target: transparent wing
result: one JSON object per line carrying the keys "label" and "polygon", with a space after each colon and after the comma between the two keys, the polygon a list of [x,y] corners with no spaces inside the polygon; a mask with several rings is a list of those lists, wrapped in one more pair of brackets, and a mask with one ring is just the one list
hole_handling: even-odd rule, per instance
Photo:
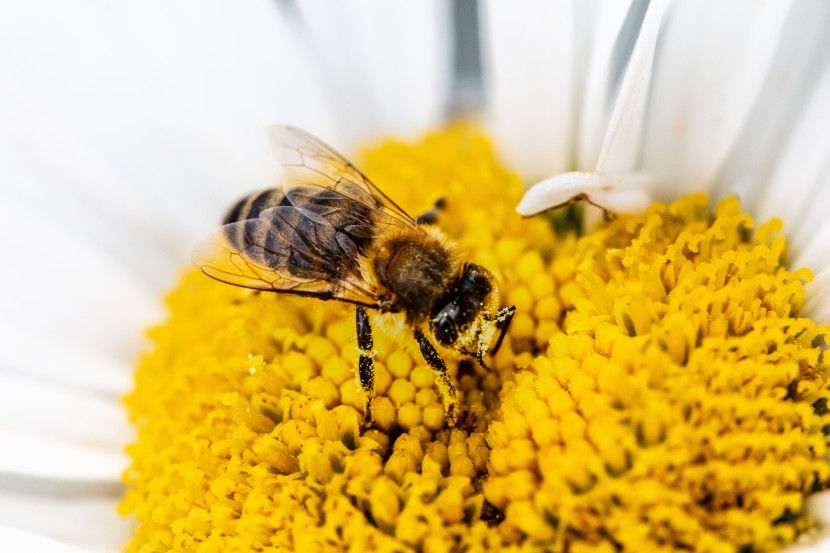
{"label": "transparent wing", "polygon": [[368,220],[364,228],[338,228],[323,214],[295,206],[280,206],[264,210],[258,217],[225,225],[193,243],[188,250],[189,257],[206,275],[226,283],[247,288],[316,297],[323,299],[336,299],[370,307],[378,307],[378,296],[376,288],[362,267],[359,235],[372,229]]}
{"label": "transparent wing", "polygon": [[374,211],[386,214],[385,224],[396,224],[410,228],[419,228],[415,220],[396,204],[345,158],[322,141],[300,129],[289,126],[273,126],[267,130],[274,156],[283,172],[282,184],[285,193],[290,199],[292,191],[295,187],[329,189],[362,204]]}

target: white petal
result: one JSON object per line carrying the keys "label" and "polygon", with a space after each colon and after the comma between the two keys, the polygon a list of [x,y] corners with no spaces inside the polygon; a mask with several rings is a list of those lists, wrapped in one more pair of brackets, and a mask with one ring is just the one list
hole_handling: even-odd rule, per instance
{"label": "white petal", "polygon": [[0,272],[0,302],[3,306],[2,319],[25,328],[36,329],[45,336],[58,335],[63,342],[72,341],[82,348],[91,349],[122,359],[130,359],[135,354],[142,329],[159,317],[158,298],[123,268],[94,248],[55,226],[46,218],[26,213],[26,208],[4,201],[0,206],[0,245],[6,264]]}
{"label": "white petal", "polygon": [[642,137],[644,129],[648,92],[651,81],[654,55],[660,29],[667,9],[673,0],[656,0],[650,3],[621,85],[603,142],[596,166],[596,173],[628,173],[636,170],[639,160]]}
{"label": "white petal", "polygon": [[84,551],[78,548],[44,536],[4,526],[0,526],[0,550],[12,552],[64,553],[81,553]]}
{"label": "white petal", "polygon": [[25,487],[32,488],[43,487],[55,490],[71,490],[76,492],[82,489],[94,493],[101,490],[112,490],[120,481],[120,475],[129,464],[125,454],[114,452],[108,448],[70,443],[52,438],[45,439],[14,432],[6,428],[0,428],[0,451],[5,452],[0,458],[0,487],[8,488],[4,481],[30,481]]}
{"label": "white petal", "polygon": [[[791,265],[795,268],[804,267],[810,268],[814,273],[814,279],[807,283],[805,289],[805,305],[802,314],[817,322],[826,323],[830,320],[830,263],[828,263],[828,244],[830,244],[830,220],[826,220],[815,231],[813,239]],[[825,187],[822,200],[826,202],[830,199],[830,188]]]}
{"label": "white petal", "polygon": [[[822,175],[807,192],[802,203],[798,204],[800,209],[789,216],[784,216],[784,230],[790,242],[794,260],[793,267],[807,267],[815,271],[821,271],[830,267],[830,258],[827,253],[830,242],[830,221],[827,217],[827,210],[824,206],[830,205],[830,158],[822,169]],[[782,200],[782,206],[789,206],[791,202]],[[798,194],[798,187],[794,186],[794,194]]]}
{"label": "white petal", "polygon": [[[28,379],[7,371],[0,371],[0,387],[5,397],[0,403],[0,427],[18,433],[47,439],[52,438],[82,445],[90,445],[117,452],[121,450],[134,433],[127,422],[125,412],[116,398],[99,396],[93,393],[63,389],[51,382]],[[4,455],[16,455],[13,450]]]}
{"label": "white petal", "polygon": [[156,287],[166,286],[182,252],[168,248],[172,227],[140,186],[133,186],[83,135],[83,129],[72,129],[37,96],[36,92],[27,89],[10,75],[0,74],[0,160],[5,175],[0,186],[4,201],[13,201],[36,210],[38,215],[64,228],[69,228],[87,242],[101,248],[145,281]]}
{"label": "white petal", "polygon": [[[30,532],[81,548],[85,551],[110,552],[122,551],[124,546],[130,535],[135,524],[133,520],[119,516],[116,510],[117,495],[73,494],[50,493],[46,490],[39,493],[27,493],[20,491],[0,491],[0,525],[13,528],[19,531]],[[42,551],[38,548],[10,549],[4,547],[3,538],[0,536],[0,551]]]}
{"label": "white petal", "polygon": [[[631,35],[621,36],[624,23],[639,30],[642,20],[637,11],[641,4],[628,1],[612,0],[601,0],[595,4],[588,2],[575,2],[574,6],[577,11],[577,41],[585,36],[590,38],[589,56],[576,56],[575,63],[587,66],[587,74],[584,78],[584,84],[580,83],[579,66],[575,77],[578,83],[577,102],[581,102],[578,133],[577,168],[581,170],[591,170],[595,168],[613,106],[613,101],[619,89],[617,70],[626,67],[630,58],[627,40],[636,41],[636,36],[631,30]],[[580,29],[580,15],[594,5],[594,10],[585,14],[589,19],[586,29]],[[628,54],[619,59],[613,58],[617,52]]]}
{"label": "white petal", "polygon": [[779,154],[799,122],[799,117],[810,100],[812,92],[823,77],[828,61],[827,53],[830,49],[830,2],[793,2],[787,15],[774,56],[752,110],[735,142],[735,147],[719,175],[716,196],[735,191],[743,198],[745,208],[754,213],[763,195],[767,180],[771,175]]}
{"label": "white petal", "polygon": [[[238,6],[225,3],[181,2],[120,3],[112,7],[97,3],[52,1],[14,4],[0,21],[0,69],[44,113],[39,124],[26,133],[28,163],[51,166],[57,187],[66,186],[62,169],[67,166],[66,155],[53,153],[71,137],[79,146],[68,150],[84,152],[84,167],[103,167],[101,174],[113,174],[111,197],[131,198],[137,193],[149,199],[152,211],[136,208],[149,219],[159,218],[175,230],[173,251],[182,252],[188,240],[214,225],[233,196],[268,185],[274,179],[261,127],[282,120],[302,125],[318,133],[331,134],[333,117],[306,55],[273,2],[258,0]],[[83,184],[76,170],[65,179],[82,190],[102,188]],[[59,210],[61,206],[44,194],[44,211]],[[154,236],[159,244],[170,240],[170,232]],[[104,218],[112,214],[103,211],[96,216]],[[62,132],[43,133],[56,128]]]}
{"label": "white petal", "polygon": [[82,348],[57,336],[50,336],[39,330],[21,328],[19,322],[5,318],[0,318],[0,334],[12,347],[0,347],[0,369],[5,369],[35,381],[46,381],[60,386],[64,389],[92,391],[114,399],[128,392],[132,384],[132,363],[126,359],[117,360],[110,358],[95,350]]}
{"label": "white petal", "polygon": [[342,148],[350,142],[362,141],[382,133],[404,136],[412,136],[442,123],[449,103],[451,62],[449,4],[435,0],[407,3],[392,3],[381,0],[348,1],[335,3],[317,0],[297,3],[300,14],[298,22],[306,27],[310,35],[309,49],[326,79],[324,88],[344,123],[345,144],[327,136],[315,133],[339,148],[353,154],[353,148]]}
{"label": "white petal", "polygon": [[490,0],[481,4],[483,78],[485,87],[486,117],[499,149],[511,164],[531,180],[567,170],[571,164],[574,132],[573,63],[573,7],[570,1],[537,0],[513,3]]}
{"label": "white petal", "polygon": [[[830,125],[830,63],[824,69],[824,73],[799,119],[792,136],[788,141],[776,164],[756,210],[758,219],[763,220],[779,216],[785,223],[785,230],[789,239],[791,255],[797,256],[820,235],[820,229],[827,221],[827,207],[830,201],[830,135],[827,131]],[[812,269],[820,269],[830,262],[826,254],[805,260]]]}
{"label": "white petal", "polygon": [[825,553],[830,550],[830,492],[824,491],[810,496],[807,500],[807,506],[810,513],[817,522],[819,527],[816,531],[809,531],[807,534],[796,540],[796,543],[789,546],[783,549],[781,553]]}
{"label": "white petal", "polygon": [[[174,98],[177,108],[183,108],[202,133],[200,146],[207,149],[184,161],[192,174],[202,173],[224,192],[244,193],[265,186],[273,177],[262,130],[267,124],[282,123],[294,124],[326,136],[336,136],[338,128],[337,114],[326,96],[323,78],[293,19],[275,3],[267,0],[254,0],[241,5],[192,1],[171,3],[160,0],[120,5],[120,20],[140,46],[142,57],[155,79],[167,83],[165,94]],[[216,170],[205,154],[224,162],[216,168],[222,170],[221,181],[211,174]]]}
{"label": "white petal", "polygon": [[546,179],[535,185],[527,191],[517,207],[517,212],[524,216],[531,216],[546,210],[562,206],[576,200],[584,199],[594,205],[612,213],[629,213],[643,211],[651,202],[651,196],[648,190],[653,181],[645,174],[613,175],[602,175],[591,173],[570,172]]}
{"label": "white petal", "polygon": [[[798,225],[799,230],[803,229],[803,233],[808,235],[804,241],[806,245],[802,246],[792,261],[791,266],[795,268],[806,267],[816,272],[823,272],[830,267],[827,253],[830,242],[830,219],[816,221],[812,227],[808,227],[802,223]],[[815,204],[805,209],[804,217],[808,219],[814,218],[817,206],[826,206],[830,200],[830,174],[822,180],[822,185],[811,199]]]}
{"label": "white petal", "polygon": [[820,525],[830,525],[830,491],[823,491],[809,496],[807,503],[808,508],[811,514]]}
{"label": "white petal", "polygon": [[811,532],[803,537],[797,539],[795,543],[781,550],[781,553],[827,553],[830,549],[830,529],[826,528],[821,528],[815,533]]}
{"label": "white petal", "polygon": [[643,164],[667,186],[662,195],[664,199],[680,196],[695,190],[707,190],[735,142],[755,100],[771,63],[790,3],[786,1],[741,0],[726,2],[711,1],[677,2],[670,12],[662,32],[649,101],[649,114],[643,153]]}
{"label": "white petal", "polygon": [[[825,322],[830,321],[830,267],[825,267],[824,269],[816,273],[813,280],[806,287],[807,293],[804,311],[805,315],[818,322]],[[823,254],[827,256],[827,242],[823,242]]]}

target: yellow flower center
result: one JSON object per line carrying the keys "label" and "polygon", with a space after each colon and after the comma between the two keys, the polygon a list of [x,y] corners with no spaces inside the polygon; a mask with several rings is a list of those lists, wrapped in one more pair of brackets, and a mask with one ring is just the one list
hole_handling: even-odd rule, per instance
{"label": "yellow flower center", "polygon": [[426,211],[439,196],[447,200],[438,225],[473,259],[496,274],[504,303],[518,307],[506,340],[487,371],[469,359],[448,363],[459,392],[461,415],[457,428],[448,428],[432,374],[408,333],[389,327],[376,327],[374,424],[367,428],[363,418],[364,394],[354,375],[358,357],[352,309],[344,304],[258,293],[223,285],[191,270],[168,298],[169,320],[149,332],[155,347],[141,360],[127,405],[140,438],[128,448],[133,461],[124,478],[129,488],[120,508],[140,522],[128,551],[374,550],[397,551],[495,550],[511,545],[557,551],[768,550],[789,542],[812,524],[804,506],[806,495],[830,485],[824,428],[829,428],[827,366],[822,355],[822,338],[830,329],[797,316],[810,271],[789,271],[781,264],[785,245],[776,221],[756,228],[734,199],[723,200],[712,214],[702,194],[651,206],[643,216],[621,216],[580,238],[570,231],[556,233],[546,217],[522,220],[512,211],[522,193],[519,179],[500,166],[486,138],[463,127],[428,136],[417,144],[387,143],[366,154],[361,169],[411,214]]}

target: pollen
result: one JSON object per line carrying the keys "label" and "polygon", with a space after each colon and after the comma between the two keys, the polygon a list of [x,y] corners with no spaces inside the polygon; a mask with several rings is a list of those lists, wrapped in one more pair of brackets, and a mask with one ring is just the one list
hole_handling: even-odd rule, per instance
{"label": "pollen", "polygon": [[218,283],[195,271],[186,272],[167,298],[168,319],[148,332],[154,346],[140,360],[126,405],[139,437],[127,450],[133,462],[123,476],[128,489],[119,509],[138,520],[128,551],[482,551],[504,549],[535,551],[769,551],[791,542],[814,525],[805,506],[808,495],[830,486],[826,435],[830,430],[828,363],[822,355],[828,328],[799,316],[810,271],[785,267],[786,244],[777,221],[756,225],[734,198],[721,201],[713,210],[704,195],[687,196],[669,205],[653,204],[641,215],[621,215],[583,235],[554,228],[547,216],[523,220],[513,211],[523,191],[520,180],[500,164],[486,137],[467,127],[458,127],[430,135],[413,144],[391,141],[365,153],[359,167],[409,214],[427,212],[439,197],[447,202],[437,224],[473,260],[495,273],[503,302],[518,308],[500,351],[485,358],[487,370],[471,359],[445,357],[458,390],[460,413],[457,425],[449,428],[433,374],[405,328],[375,324],[375,392],[371,425],[364,421],[365,394],[355,376],[358,356],[353,309],[344,304],[254,292]]}

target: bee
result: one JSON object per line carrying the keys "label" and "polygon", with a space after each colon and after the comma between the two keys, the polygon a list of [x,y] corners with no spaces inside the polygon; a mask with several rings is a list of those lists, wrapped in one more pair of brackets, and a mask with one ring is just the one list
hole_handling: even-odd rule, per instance
{"label": "bee", "polygon": [[346,302],[356,306],[356,331],[359,354],[357,371],[361,385],[367,394],[366,419],[374,393],[372,328],[367,310],[401,315],[436,377],[436,385],[451,426],[457,421],[456,390],[434,342],[453,353],[476,358],[485,368],[484,357],[497,330],[501,330],[492,352],[498,349],[515,312],[515,305],[500,309],[498,288],[492,273],[480,265],[463,260],[449,240],[435,226],[443,202],[414,220],[341,155],[314,136],[288,125],[268,128],[270,142],[281,171],[279,186],[243,197],[229,211],[222,226],[189,246],[190,259],[208,276],[225,283],[256,290]]}

